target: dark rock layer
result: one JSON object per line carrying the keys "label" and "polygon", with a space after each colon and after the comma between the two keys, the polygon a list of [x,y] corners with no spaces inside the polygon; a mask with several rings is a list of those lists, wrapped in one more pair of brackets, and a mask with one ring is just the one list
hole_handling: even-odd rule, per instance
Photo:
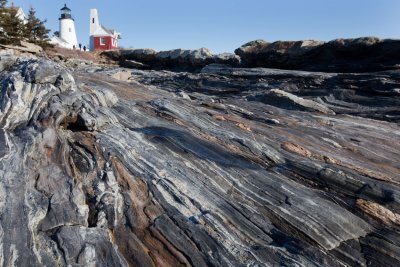
{"label": "dark rock layer", "polygon": [[[132,71],[94,66],[74,66],[73,71],[46,59],[2,56],[0,112],[0,266],[400,266],[400,152],[398,114],[399,71],[363,74],[333,74],[261,69],[236,69],[213,65],[196,74],[161,71]],[[271,96],[283,101],[268,101]]]}
{"label": "dark rock layer", "polygon": [[279,41],[271,43],[262,40],[250,42],[234,51],[242,60],[244,67],[258,67],[301,70],[331,72],[366,72],[391,70],[400,68],[400,40],[383,40],[372,37],[354,39],[337,39],[326,43],[317,41]]}
{"label": "dark rock layer", "polygon": [[181,71],[197,71],[211,63],[223,64],[227,64],[234,67],[240,65],[240,58],[234,54],[225,53],[216,55],[211,54],[209,50],[205,48],[194,50],[189,50],[179,49],[157,52],[151,49],[127,49],[116,51],[106,51],[101,54],[102,56],[119,62],[121,66],[130,68],[145,69],[167,69]]}
{"label": "dark rock layer", "polygon": [[252,41],[235,50],[235,54],[224,53],[226,54],[212,55],[207,49],[187,50],[180,49],[158,52],[151,49],[129,49],[117,51],[106,51],[101,54],[105,57],[120,62],[121,66],[130,68],[145,69],[185,71],[196,72],[209,64],[224,64],[233,67],[255,68],[259,67],[283,69],[327,72],[348,73],[372,72],[394,70],[400,69],[400,40],[384,40],[372,37],[365,37],[356,39],[338,39],[327,42],[310,40],[300,41],[279,41],[271,43],[261,40]]}

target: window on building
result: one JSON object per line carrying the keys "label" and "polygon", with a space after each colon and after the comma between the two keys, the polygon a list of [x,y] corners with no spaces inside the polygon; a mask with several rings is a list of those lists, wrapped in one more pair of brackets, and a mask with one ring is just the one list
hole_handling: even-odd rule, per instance
{"label": "window on building", "polygon": [[105,45],[106,44],[106,40],[105,37],[101,37],[100,40],[100,45]]}
{"label": "window on building", "polygon": [[69,32],[72,32],[72,30],[73,29],[69,28]]}
{"label": "window on building", "polygon": [[94,24],[95,23],[95,19],[93,17],[92,19],[92,23]]}

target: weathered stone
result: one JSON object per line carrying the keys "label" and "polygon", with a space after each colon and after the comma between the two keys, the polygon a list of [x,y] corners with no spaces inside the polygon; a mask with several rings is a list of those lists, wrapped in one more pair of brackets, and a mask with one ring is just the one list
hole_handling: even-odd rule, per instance
{"label": "weathered stone", "polygon": [[264,103],[268,103],[290,109],[308,110],[321,112],[321,113],[334,115],[334,112],[324,105],[308,99],[304,99],[290,93],[283,91],[279,89],[272,89],[267,92],[263,101]]}
{"label": "weathered stone", "polygon": [[234,54],[228,53],[221,53],[223,54],[218,54],[213,56],[213,63],[220,64],[225,64],[234,67],[236,67],[240,66],[241,62],[241,58],[238,56]]}
{"label": "weathered stone", "polygon": [[[6,54],[0,55],[0,72],[1,72],[10,68],[15,63],[16,59],[16,58],[11,55],[13,54],[8,54],[4,53]],[[12,49],[11,51],[13,51]]]}
{"label": "weathered stone", "polygon": [[18,51],[18,53],[40,54],[44,53],[43,52],[43,48],[39,46],[32,43],[27,42],[23,41],[20,41],[20,45],[16,46],[12,45],[6,45],[0,44],[0,48],[10,49],[10,50],[14,51]]}
{"label": "weathered stone", "polygon": [[33,44],[33,43],[26,42],[24,41],[20,41],[20,45],[26,49],[23,51],[28,52],[30,52],[35,54],[39,54],[43,52],[43,48],[41,46]]}
{"label": "weathered stone", "polygon": [[119,51],[122,57],[128,60],[139,61],[145,63],[150,63],[155,61],[157,52],[155,50],[151,49],[124,49]]}
{"label": "weathered stone", "polygon": [[127,68],[144,69],[150,69],[150,66],[143,64],[143,63],[132,60],[123,60],[120,62],[120,66],[123,67]]}
{"label": "weathered stone", "polygon": [[[396,71],[362,74],[330,74],[288,70],[232,68],[228,65],[209,65],[199,73],[145,70],[126,70],[115,67],[86,66],[72,71],[47,59],[11,57],[1,72],[0,124],[0,264],[8,266],[283,266],[399,266],[400,237],[398,233],[400,209],[399,150],[399,93],[400,74]],[[202,65],[189,57],[209,58],[206,52],[195,55],[178,50],[173,60]],[[279,105],[279,98],[291,104]]]}
{"label": "weathered stone", "polygon": [[165,69],[180,70],[197,71],[209,64],[216,63],[221,64],[225,64],[236,67],[240,65],[241,60],[237,55],[226,53],[214,55],[206,48],[199,48],[201,49],[191,50],[179,49],[157,52],[151,49],[128,49],[117,51],[107,51],[102,53],[102,56],[119,62],[120,66],[129,68],[142,69]]}

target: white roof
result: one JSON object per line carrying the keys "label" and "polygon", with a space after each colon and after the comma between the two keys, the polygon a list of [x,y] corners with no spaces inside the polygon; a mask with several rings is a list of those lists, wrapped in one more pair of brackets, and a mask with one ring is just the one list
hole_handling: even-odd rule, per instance
{"label": "white roof", "polygon": [[[22,8],[20,7],[14,7],[17,11],[17,12],[16,16],[22,21],[26,24],[27,23],[27,19],[25,14]],[[6,7],[7,9],[11,9],[13,7]]]}
{"label": "white roof", "polygon": [[107,28],[106,29],[103,25],[99,25],[99,27],[97,27],[93,34],[93,35],[97,36],[98,35],[112,35]]}
{"label": "white roof", "polygon": [[98,28],[94,31],[93,36],[111,36],[115,37],[120,38],[121,34],[113,30],[108,29],[102,25],[98,25],[101,27],[96,27]]}
{"label": "white roof", "polygon": [[50,42],[51,44],[59,46],[59,47],[71,49],[74,46],[70,44],[62,38],[61,38],[57,36],[53,36],[50,40]]}

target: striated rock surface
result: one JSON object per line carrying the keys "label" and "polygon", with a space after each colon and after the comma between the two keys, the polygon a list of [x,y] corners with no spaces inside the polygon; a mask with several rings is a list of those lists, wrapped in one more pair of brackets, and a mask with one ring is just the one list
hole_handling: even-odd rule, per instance
{"label": "striated rock surface", "polygon": [[[129,70],[112,67],[79,64],[72,69],[46,59],[1,55],[0,140],[0,266],[400,266],[400,184],[399,71],[358,74],[321,73],[267,69],[234,69],[225,65],[210,65],[197,74],[181,72]],[[270,101],[271,96],[285,101]]]}
{"label": "striated rock surface", "polygon": [[260,67],[303,70],[333,72],[361,72],[380,71],[396,69],[400,69],[400,40],[384,40],[373,37],[365,37],[354,39],[338,39],[327,42],[323,42],[311,40],[299,41],[279,41],[271,43],[262,40],[252,41],[235,50],[235,52],[241,59],[244,67]]}

